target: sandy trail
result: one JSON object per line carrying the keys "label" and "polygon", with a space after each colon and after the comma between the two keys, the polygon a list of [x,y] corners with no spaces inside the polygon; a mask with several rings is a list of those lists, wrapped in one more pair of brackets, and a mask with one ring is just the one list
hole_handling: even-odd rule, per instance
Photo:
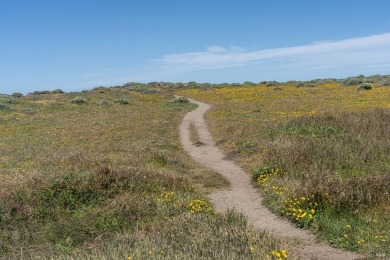
{"label": "sandy trail", "polygon": [[[314,235],[304,230],[295,227],[287,221],[273,214],[266,208],[262,204],[262,196],[252,187],[250,176],[233,162],[225,159],[223,153],[215,144],[207,128],[204,118],[204,114],[210,107],[209,105],[195,100],[189,99],[192,103],[198,104],[198,108],[186,115],[180,127],[181,142],[185,150],[199,163],[215,170],[228,179],[232,188],[216,192],[210,195],[211,200],[218,211],[224,211],[233,207],[236,211],[241,212],[248,217],[249,222],[256,228],[260,230],[264,230],[283,237],[298,239],[301,245],[298,250],[302,259],[315,259],[338,260],[358,259],[362,257],[353,253],[340,250],[321,243],[317,243]],[[190,140],[189,125],[193,123],[198,133],[199,139],[204,145],[198,146],[194,145]]]}

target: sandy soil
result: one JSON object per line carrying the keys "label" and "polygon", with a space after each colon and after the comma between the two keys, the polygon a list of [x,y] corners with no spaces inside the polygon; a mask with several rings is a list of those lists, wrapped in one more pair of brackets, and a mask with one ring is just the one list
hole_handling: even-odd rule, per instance
{"label": "sandy soil", "polygon": [[[197,101],[188,99],[199,106],[196,110],[188,113],[185,117],[180,127],[181,142],[184,148],[197,162],[210,168],[218,172],[229,180],[232,188],[219,191],[210,195],[210,198],[217,210],[223,212],[231,207],[247,216],[250,223],[256,228],[260,230],[264,230],[283,237],[297,239],[297,249],[302,259],[318,259],[337,260],[360,259],[363,257],[353,253],[340,250],[323,243],[317,243],[314,235],[304,230],[296,228],[289,222],[271,213],[267,208],[262,205],[262,196],[252,186],[250,176],[233,162],[226,159],[223,153],[215,144],[207,128],[204,118],[204,114],[210,107],[210,105]],[[202,145],[193,144],[190,139],[189,126],[193,122],[198,133],[199,139]]]}

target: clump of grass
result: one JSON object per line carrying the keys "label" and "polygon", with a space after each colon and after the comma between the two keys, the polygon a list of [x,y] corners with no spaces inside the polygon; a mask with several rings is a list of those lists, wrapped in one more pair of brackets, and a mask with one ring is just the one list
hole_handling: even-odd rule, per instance
{"label": "clump of grass", "polygon": [[79,104],[84,104],[88,103],[88,100],[86,98],[82,97],[75,97],[74,99],[70,100],[70,103]]}
{"label": "clump of grass", "polygon": [[128,99],[124,98],[120,98],[118,99],[117,99],[113,102],[124,105],[130,104],[130,101]]}

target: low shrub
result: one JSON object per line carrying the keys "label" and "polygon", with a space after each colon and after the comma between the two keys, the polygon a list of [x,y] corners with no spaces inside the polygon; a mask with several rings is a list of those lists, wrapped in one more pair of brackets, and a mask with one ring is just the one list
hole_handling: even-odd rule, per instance
{"label": "low shrub", "polygon": [[181,97],[177,97],[170,102],[179,103],[189,103],[189,101],[186,97],[180,96]]}
{"label": "low shrub", "polygon": [[77,97],[73,99],[69,102],[76,104],[84,104],[88,102],[87,99],[86,99],[82,97]]}
{"label": "low shrub", "polygon": [[371,90],[373,88],[373,84],[369,83],[364,83],[362,84],[356,89],[360,91],[361,90]]}
{"label": "low shrub", "polygon": [[128,100],[124,98],[120,98],[118,99],[117,99],[113,102],[124,105],[130,104],[129,100]]}
{"label": "low shrub", "polygon": [[19,100],[11,97],[8,97],[4,98],[0,98],[0,101],[7,104],[15,104],[20,102]]}
{"label": "low shrub", "polygon": [[385,79],[379,84],[382,86],[390,86],[390,79]]}
{"label": "low shrub", "polygon": [[11,110],[12,108],[7,105],[3,104],[0,103],[0,110]]}
{"label": "low shrub", "polygon": [[66,93],[62,90],[60,89],[56,89],[50,92],[53,94],[61,94]]}
{"label": "low shrub", "polygon": [[15,98],[19,98],[23,97],[23,94],[22,93],[16,92],[17,93],[13,93],[11,96]]}
{"label": "low shrub", "polygon": [[363,84],[364,82],[364,77],[352,77],[342,80],[342,82],[343,84],[348,86],[355,85]]}
{"label": "low shrub", "polygon": [[265,85],[268,86],[277,86],[278,84],[278,82],[274,81],[268,81],[270,82],[266,82]]}
{"label": "low shrub", "polygon": [[51,94],[51,91],[45,90],[41,91],[35,91],[29,94],[35,95],[38,95]]}
{"label": "low shrub", "polygon": [[148,89],[141,92],[141,93],[146,94],[154,94],[162,92],[158,89],[150,88],[152,89]]}

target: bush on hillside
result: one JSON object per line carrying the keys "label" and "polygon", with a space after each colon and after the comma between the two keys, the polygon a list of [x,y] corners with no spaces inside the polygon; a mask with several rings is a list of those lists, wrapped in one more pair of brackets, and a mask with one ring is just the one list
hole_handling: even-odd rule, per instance
{"label": "bush on hillside", "polygon": [[64,91],[60,89],[56,89],[50,92],[53,94],[63,94],[64,92]]}
{"label": "bush on hillside", "polygon": [[130,104],[129,100],[128,100],[124,98],[120,98],[118,99],[117,99],[113,102],[124,105]]}
{"label": "bush on hillside", "polygon": [[0,103],[0,110],[11,110],[12,108],[7,105],[3,104]]}
{"label": "bush on hillside", "polygon": [[86,99],[82,97],[77,97],[73,99],[69,102],[76,104],[84,104],[88,102],[87,99]]}
{"label": "bush on hillside", "polygon": [[171,102],[178,103],[187,103],[190,101],[185,97],[182,96],[178,97],[172,100]]}
{"label": "bush on hillside", "polygon": [[34,91],[31,93],[29,94],[36,95],[40,95],[51,94],[51,91],[45,90],[41,91]]}
{"label": "bush on hillside", "polygon": [[17,93],[13,93],[11,96],[15,98],[19,98],[23,97],[23,94],[22,93],[16,92]]}
{"label": "bush on hillside", "polygon": [[369,83],[363,83],[365,84],[361,84],[357,89],[358,90],[371,90],[373,88],[373,84]]}
{"label": "bush on hillside", "polygon": [[0,97],[0,102],[8,104],[15,104],[20,102],[19,100],[11,97]]}

